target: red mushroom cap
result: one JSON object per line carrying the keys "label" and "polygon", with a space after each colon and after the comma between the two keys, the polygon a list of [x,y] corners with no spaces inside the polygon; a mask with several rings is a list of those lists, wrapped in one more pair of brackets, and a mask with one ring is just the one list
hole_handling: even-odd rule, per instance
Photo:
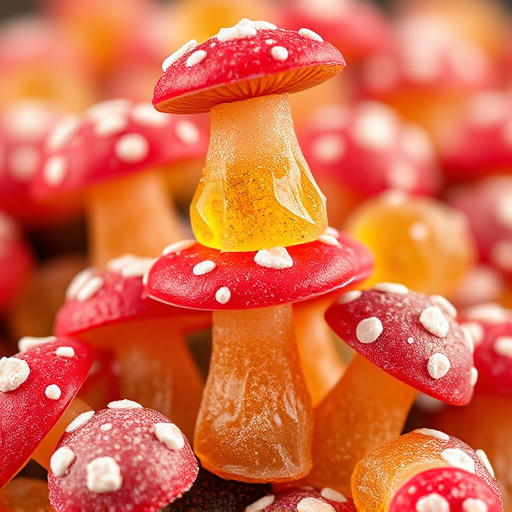
{"label": "red mushroom cap", "polygon": [[208,140],[207,133],[197,119],[166,116],[154,110],[150,103],[136,103],[126,99],[118,99],[101,102],[90,107],[82,117],[72,116],[64,118],[49,136],[44,157],[32,190],[37,197],[47,197],[84,189],[89,186],[141,171],[162,167],[190,159],[204,159]]}
{"label": "red mushroom cap", "polygon": [[0,409],[1,413],[0,450],[0,487],[6,484],[22,467],[31,456],[37,446],[57,422],[85,380],[93,361],[92,349],[82,342],[65,337],[44,339],[45,343],[37,345],[25,352],[0,360]]}
{"label": "red mushroom cap", "polygon": [[71,424],[67,432],[62,437],[51,459],[48,477],[50,502],[56,510],[64,512],[88,512],[94,510],[156,510],[171,502],[192,487],[198,473],[198,464],[188,441],[176,425],[163,415],[129,400],[109,403],[107,409],[97,412],[76,428]]}
{"label": "red mushroom cap", "polygon": [[345,65],[344,59],[337,49],[325,41],[317,34],[307,29],[302,29],[298,32],[280,29],[268,22],[243,19],[233,27],[222,29],[217,35],[198,45],[195,40],[190,41],[167,59],[163,65],[164,73],[155,87],[153,103],[159,111],[175,113],[192,113],[207,112],[217,104],[242,100],[265,95],[297,92],[321,83],[340,72]]}
{"label": "red mushroom cap", "polygon": [[408,290],[405,286],[391,283],[382,283],[371,290],[348,292],[328,309],[325,316],[327,322],[337,335],[358,352],[392,376],[426,394],[443,401],[458,405],[468,404],[472,396],[475,377],[472,353],[465,340],[463,331],[455,319],[456,309],[442,296],[428,296]]}
{"label": "red mushroom cap", "polygon": [[204,246],[192,240],[184,241],[169,247],[149,271],[146,288],[149,296],[159,301],[187,308],[209,310],[236,310],[266,307],[306,300],[346,286],[354,280],[358,270],[358,263],[354,251],[331,234],[323,234],[317,241],[285,248],[280,247],[254,252],[224,252]]}
{"label": "red mushroom cap", "polygon": [[32,251],[29,246],[22,237],[21,233],[16,225],[7,215],[0,211],[0,311],[4,310],[7,305],[20,289],[31,270],[33,265],[33,256]]}
{"label": "red mushroom cap", "polygon": [[433,147],[428,135],[420,126],[403,121],[393,109],[382,103],[371,101],[358,102],[354,107],[340,107],[319,111],[310,126],[303,131],[300,138],[305,158],[320,180],[324,176],[354,192],[361,199],[372,196],[391,188],[404,190],[413,194],[433,195],[440,188],[440,174]]}
{"label": "red mushroom cap", "polygon": [[502,506],[499,494],[482,479],[473,473],[454,467],[441,467],[421,472],[406,482],[394,496],[389,508],[389,512],[405,512],[416,511],[423,512],[434,510],[449,512],[501,512]]}
{"label": "red mushroom cap", "polygon": [[68,288],[66,301],[57,314],[54,330],[57,335],[77,335],[98,328],[120,322],[126,322],[137,320],[176,317],[178,321],[183,322],[185,316],[193,316],[191,322],[205,327],[209,322],[207,315],[181,308],[173,308],[153,300],[145,292],[142,278],[155,260],[148,258],[139,258],[131,255],[127,255],[110,261],[107,265],[107,270],[88,268],[77,275]]}
{"label": "red mushroom cap", "polygon": [[373,272],[374,268],[375,260],[373,253],[362,243],[356,239],[353,238],[345,233],[338,231],[332,228],[329,228],[329,232],[336,238],[338,239],[341,244],[349,247],[354,251],[358,264],[358,270],[355,278],[351,286],[362,282],[369,278]]}
{"label": "red mushroom cap", "polygon": [[267,495],[256,502],[246,507],[245,512],[279,512],[283,511],[296,512],[355,512],[355,507],[353,501],[335,490],[328,488],[324,488],[320,492],[313,490],[299,488],[285,491],[277,495]]}

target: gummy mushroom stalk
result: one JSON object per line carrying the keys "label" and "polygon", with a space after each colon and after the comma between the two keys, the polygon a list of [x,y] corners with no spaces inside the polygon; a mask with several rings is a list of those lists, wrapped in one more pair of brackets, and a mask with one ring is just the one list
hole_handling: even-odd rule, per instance
{"label": "gummy mushroom stalk", "polygon": [[448,403],[463,405],[470,401],[477,373],[473,366],[472,343],[455,319],[456,310],[444,297],[426,295],[410,291],[405,286],[392,283],[380,283],[374,289],[348,292],[327,310],[326,319],[333,331],[358,352],[337,385],[314,410],[313,457],[313,469],[305,480],[313,485],[331,487],[345,494],[350,495],[350,477],[357,462],[371,450],[399,435],[416,395],[420,391]]}
{"label": "gummy mushroom stalk", "polygon": [[93,361],[92,350],[84,343],[70,338],[27,338],[21,345],[27,350],[9,358],[5,357],[0,360],[0,408],[2,412],[0,428],[0,488],[19,472],[30,458],[34,459],[48,470],[51,455],[65,430],[72,421],[83,414],[87,414],[90,409],[84,402],[75,396],[85,379]]}

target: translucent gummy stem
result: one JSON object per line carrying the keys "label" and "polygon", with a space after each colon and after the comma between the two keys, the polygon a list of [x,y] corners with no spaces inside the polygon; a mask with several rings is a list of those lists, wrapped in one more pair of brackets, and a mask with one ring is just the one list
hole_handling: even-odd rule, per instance
{"label": "translucent gummy stem", "polygon": [[302,376],[294,334],[291,304],[245,311],[223,311],[214,313],[213,324],[213,350],[210,369],[197,422],[194,446],[203,466],[223,478],[252,482],[272,482],[294,480],[306,475],[311,466],[311,443],[312,423],[310,399]]}

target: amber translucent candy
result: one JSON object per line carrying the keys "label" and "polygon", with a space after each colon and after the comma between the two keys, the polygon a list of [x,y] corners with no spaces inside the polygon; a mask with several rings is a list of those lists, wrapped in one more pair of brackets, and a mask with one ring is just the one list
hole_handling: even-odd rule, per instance
{"label": "amber translucent candy", "polygon": [[294,480],[306,475],[311,467],[310,451],[312,425],[310,399],[303,380],[293,330],[291,305],[286,305],[246,311],[215,312],[213,322],[213,348],[212,359],[196,429],[194,447],[203,467],[223,478],[252,482],[272,482]]}
{"label": "amber translucent candy", "polygon": [[0,511],[19,512],[48,512],[53,511],[48,499],[48,486],[45,481],[31,478],[19,477],[12,481],[0,490]]}
{"label": "amber translucent candy", "polygon": [[414,290],[429,294],[438,294],[449,296],[455,292],[462,279],[475,262],[475,246],[467,223],[460,213],[436,200],[429,198],[409,197],[396,193],[387,193],[364,203],[354,211],[346,226],[348,232],[367,246],[375,255],[375,271],[366,283],[369,287],[378,282],[399,282]]}
{"label": "amber translucent candy", "polygon": [[211,138],[205,167],[190,209],[192,227],[197,240],[204,245],[226,251],[250,251],[306,243],[317,239],[327,226],[325,199],[314,180],[296,139],[287,94],[281,94],[216,105],[211,111]]}

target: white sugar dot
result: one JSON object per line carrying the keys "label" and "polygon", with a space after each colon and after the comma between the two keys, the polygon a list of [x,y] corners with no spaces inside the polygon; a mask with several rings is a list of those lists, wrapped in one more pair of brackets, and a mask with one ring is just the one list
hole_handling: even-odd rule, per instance
{"label": "white sugar dot", "polygon": [[88,108],[86,112],[86,117],[94,122],[105,117],[121,115],[127,115],[132,107],[133,103],[131,100],[123,98],[119,98],[117,99],[101,101]]}
{"label": "white sugar dot", "polygon": [[321,42],[323,41],[323,38],[315,32],[309,29],[305,28],[301,28],[298,32],[301,36],[309,39]]}
{"label": "white sugar dot", "polygon": [[58,357],[71,358],[75,356],[75,352],[73,348],[71,347],[66,346],[62,346],[57,348],[55,352]]}
{"label": "white sugar dot", "polygon": [[105,423],[100,426],[100,430],[105,431],[110,431],[113,427],[112,423]]}
{"label": "white sugar dot", "polygon": [[249,505],[245,508],[244,512],[261,512],[267,507],[273,504],[275,500],[275,496],[273,495],[268,495],[261,498]]}
{"label": "white sugar dot", "polygon": [[127,163],[134,163],[139,162],[147,158],[149,153],[149,144],[147,140],[142,134],[130,133],[122,136],[117,142],[115,148],[115,153],[120,160]]}
{"label": "white sugar dot", "polygon": [[4,357],[0,359],[0,392],[5,392],[14,391],[26,381],[30,374],[30,369],[28,363],[24,360],[13,357]]}
{"label": "white sugar dot", "polygon": [[478,380],[478,372],[477,368],[473,367],[470,370],[470,384],[473,388],[475,386]]}
{"label": "white sugar dot", "polygon": [[56,385],[53,384],[46,387],[45,394],[49,399],[55,400],[58,400],[61,396],[61,389]]}
{"label": "white sugar dot", "polygon": [[200,138],[200,133],[196,125],[189,121],[185,120],[181,120],[177,122],[176,121],[175,130],[176,135],[181,142],[188,145],[192,145],[197,143]]}
{"label": "white sugar dot", "polygon": [[479,499],[471,498],[466,498],[462,504],[462,508],[463,512],[488,512],[488,507],[485,502]]}
{"label": "white sugar dot", "polygon": [[223,42],[255,36],[257,33],[257,29],[254,25],[250,20],[243,19],[234,26],[227,28],[222,28],[216,36],[218,40]]}
{"label": "white sugar dot", "polygon": [[429,358],[427,365],[427,370],[430,376],[435,379],[439,379],[445,376],[448,372],[450,368],[450,361],[444,354],[436,353]]}
{"label": "white sugar dot", "polygon": [[46,142],[46,147],[51,151],[61,150],[67,144],[82,125],[82,121],[79,115],[71,115],[63,119],[58,123],[50,134]]}
{"label": "white sugar dot", "polygon": [[[509,314],[505,308],[498,304],[494,303],[488,303],[475,306],[465,309],[465,317],[470,320],[483,322],[500,323],[509,319]],[[483,340],[483,329],[479,324],[475,323],[473,324],[481,330],[481,335],[480,340]],[[477,339],[474,335],[475,343],[478,344]]]}
{"label": "white sugar dot", "polygon": [[186,67],[192,67],[202,62],[207,56],[207,52],[203,50],[198,50],[194,52],[187,58],[186,63]]}
{"label": "white sugar dot", "polygon": [[287,60],[289,55],[288,51],[285,47],[279,46],[274,46],[271,50],[271,54],[274,59],[278,61],[283,62]]}
{"label": "white sugar dot", "polygon": [[447,336],[449,329],[449,324],[447,320],[440,309],[436,306],[430,306],[423,310],[420,316],[420,322],[427,331],[436,336],[440,338],[444,338]]}
{"label": "white sugar dot", "polygon": [[58,339],[54,336],[43,337],[39,337],[25,336],[18,341],[18,348],[20,352],[24,353],[34,348],[46,345],[46,344],[54,342]]}
{"label": "white sugar dot", "polygon": [[445,433],[438,430],[427,428],[420,428],[422,429],[418,429],[414,430],[415,433],[422,434],[428,436],[434,437],[441,440],[445,441],[449,441],[450,437],[450,436]]}
{"label": "white sugar dot", "polygon": [[348,501],[347,500],[346,497],[342,494],[331,488],[327,487],[326,487],[322,489],[321,489],[320,493],[322,497],[328,500],[340,503],[344,503]]}
{"label": "white sugar dot", "polygon": [[500,224],[504,227],[508,229],[512,229],[512,198],[510,192],[504,196],[505,197],[500,198],[494,206],[494,215]]}
{"label": "white sugar dot", "polygon": [[437,306],[452,318],[457,318],[457,311],[455,307],[444,297],[440,295],[430,295],[429,300],[436,306]]}
{"label": "white sugar dot", "polygon": [[95,276],[83,284],[83,285],[77,293],[75,297],[77,301],[82,301],[80,302],[86,301],[94,297],[99,290],[103,287],[104,283],[103,278],[99,276]]}
{"label": "white sugar dot", "polygon": [[486,469],[492,477],[495,477],[495,473],[493,468],[484,450],[480,449],[478,449],[477,451],[476,449],[476,454],[485,467]]}
{"label": "white sugar dot", "polygon": [[231,298],[231,292],[228,287],[220,287],[215,294],[215,299],[221,304],[226,304]]}
{"label": "white sugar dot", "polygon": [[90,492],[99,493],[115,492],[121,488],[122,484],[121,468],[113,458],[109,457],[100,457],[93,460],[87,465],[86,470],[87,478],[86,483],[87,487]]}
{"label": "white sugar dot", "polygon": [[493,347],[495,353],[503,357],[512,358],[512,336],[500,336],[496,338]]}
{"label": "white sugar dot", "polygon": [[467,453],[460,449],[456,448],[454,449],[448,449],[444,450],[441,454],[442,459],[446,461],[450,465],[470,472],[475,474],[475,465],[474,461]]}
{"label": "white sugar dot", "polygon": [[130,254],[128,254],[109,261],[107,264],[107,269],[113,272],[120,273],[124,278],[135,277],[142,277],[149,271],[155,262],[155,259],[138,257]]}
{"label": "white sugar dot", "polygon": [[197,263],[193,268],[193,273],[197,276],[206,274],[212,271],[216,268],[216,263],[210,260],[204,260],[204,261]]}
{"label": "white sugar dot", "polygon": [[26,145],[15,149],[11,152],[8,165],[12,176],[21,181],[27,181],[36,173],[40,160],[40,154],[37,148]]}
{"label": "white sugar dot", "polygon": [[95,413],[93,410],[84,412],[77,416],[74,420],[70,422],[65,431],[69,433],[74,431],[83,426],[92,419]]}
{"label": "white sugar dot", "polygon": [[447,500],[438,494],[433,493],[422,497],[417,501],[415,511],[417,512],[450,512],[450,506]]}
{"label": "white sugar dot", "polygon": [[197,41],[193,39],[184,44],[182,47],[165,59],[162,64],[162,68],[164,72],[175,62],[189,51],[196,47],[198,45]]}
{"label": "white sugar dot", "polygon": [[130,114],[131,118],[137,123],[144,126],[155,127],[159,127],[167,125],[169,122],[169,118],[168,114],[157,111],[151,103],[143,102],[135,104]]}
{"label": "white sugar dot", "polygon": [[98,271],[94,268],[86,268],[80,272],[73,278],[68,287],[66,291],[66,300],[76,299],[76,297],[79,291],[94,275]]}
{"label": "white sugar dot", "polygon": [[340,246],[340,245],[339,241],[333,236],[328,234],[323,234],[319,235],[317,240],[322,243],[327,245],[336,246]]}
{"label": "white sugar dot", "polygon": [[345,156],[347,148],[346,141],[339,136],[334,134],[325,134],[320,136],[314,141],[312,150],[316,158],[321,162],[327,164],[339,161]]}
{"label": "white sugar dot", "polygon": [[110,409],[135,409],[142,408],[142,405],[134,401],[126,399],[122,399],[124,400],[119,400],[108,403],[107,407]]}
{"label": "white sugar dot", "polygon": [[189,248],[195,244],[197,240],[190,239],[182,240],[174,243],[166,247],[162,252],[163,255],[175,254],[179,254],[180,252]]}
{"label": "white sugar dot", "polygon": [[374,285],[374,289],[379,292],[399,294],[404,295],[408,294],[409,290],[406,286],[402,284],[386,282],[381,282],[383,283],[378,283]]}
{"label": "white sugar dot", "polygon": [[463,342],[466,348],[470,353],[474,353],[474,342],[471,330],[465,324],[461,324],[460,327],[461,331],[463,335]]}
{"label": "white sugar dot", "polygon": [[358,114],[350,130],[351,135],[355,143],[365,149],[372,151],[384,151],[393,148],[397,139],[397,116],[390,108],[375,102],[366,102],[360,106]]}
{"label": "white sugar dot", "polygon": [[331,505],[316,498],[309,497],[301,500],[297,505],[297,512],[335,512],[335,509]]}
{"label": "white sugar dot", "polygon": [[354,290],[343,294],[337,301],[337,303],[341,305],[349,303],[358,299],[362,296],[362,292],[359,290]]}
{"label": "white sugar dot", "polygon": [[406,155],[414,161],[433,161],[435,157],[435,152],[432,141],[426,131],[418,125],[408,123],[405,128],[402,134],[401,144]]}
{"label": "white sugar dot", "polygon": [[64,475],[67,471],[74,461],[76,457],[74,452],[70,448],[66,446],[62,446],[55,451],[51,457],[50,462],[50,468],[55,476],[60,477]]}
{"label": "white sugar dot", "polygon": [[94,124],[94,131],[97,136],[102,137],[107,137],[115,135],[120,133],[126,130],[128,126],[128,118],[124,115],[114,115],[110,116],[106,116],[98,119]]}
{"label": "white sugar dot", "polygon": [[359,322],[356,329],[356,336],[358,340],[362,343],[367,344],[372,343],[376,341],[383,331],[383,326],[380,320],[376,317],[370,317]]}
{"label": "white sugar dot", "polygon": [[62,156],[51,156],[47,161],[44,166],[43,171],[43,177],[46,183],[50,186],[54,187],[58,186],[62,184],[66,176],[68,169],[67,160]]}
{"label": "white sugar dot", "polygon": [[162,443],[170,449],[175,450],[181,450],[185,444],[183,436],[179,428],[175,425],[171,423],[155,423],[153,427],[156,438]]}
{"label": "white sugar dot", "polygon": [[259,250],[256,254],[254,258],[255,263],[263,267],[275,269],[282,269],[291,268],[293,265],[293,260],[285,247],[276,247],[266,250]]}
{"label": "white sugar dot", "polygon": [[401,189],[408,191],[414,190],[418,185],[418,176],[416,168],[408,162],[403,160],[394,161],[387,169],[387,172],[385,176],[387,185],[392,188]]}

